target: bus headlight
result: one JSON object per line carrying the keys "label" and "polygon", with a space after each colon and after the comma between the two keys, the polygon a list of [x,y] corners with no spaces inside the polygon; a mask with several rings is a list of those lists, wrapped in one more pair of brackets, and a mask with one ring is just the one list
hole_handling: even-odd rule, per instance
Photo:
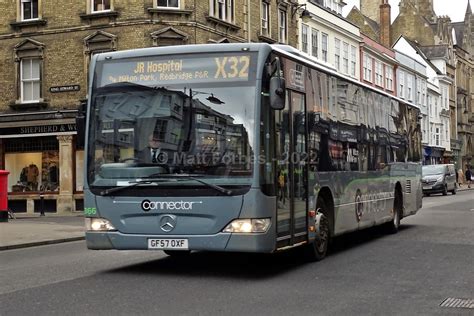
{"label": "bus headlight", "polygon": [[109,231],[116,230],[116,229],[108,220],[101,218],[85,218],[85,222],[86,230],[91,231]]}
{"label": "bus headlight", "polygon": [[271,222],[269,218],[265,218],[261,219],[237,219],[233,221],[224,228],[223,232],[230,233],[265,233],[270,226]]}

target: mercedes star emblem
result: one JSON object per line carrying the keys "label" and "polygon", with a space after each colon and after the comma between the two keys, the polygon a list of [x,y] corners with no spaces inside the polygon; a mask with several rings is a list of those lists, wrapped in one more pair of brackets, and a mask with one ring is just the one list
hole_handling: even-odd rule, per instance
{"label": "mercedes star emblem", "polygon": [[177,217],[173,215],[165,215],[161,217],[160,222],[160,228],[165,232],[169,232],[173,230],[176,226],[177,221]]}

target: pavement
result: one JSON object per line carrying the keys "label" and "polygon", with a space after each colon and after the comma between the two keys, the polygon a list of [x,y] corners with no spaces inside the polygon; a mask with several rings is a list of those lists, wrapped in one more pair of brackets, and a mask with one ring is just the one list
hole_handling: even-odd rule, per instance
{"label": "pavement", "polygon": [[[7,222],[0,222],[0,251],[4,250],[22,248],[50,244],[81,240],[85,239],[84,218],[82,211],[69,214],[55,214],[48,213],[44,216],[16,213],[15,219],[11,219]],[[470,190],[474,190],[474,184],[469,190],[465,185],[457,190],[459,191]]]}
{"label": "pavement", "polygon": [[16,213],[14,219],[9,219],[8,222],[0,222],[0,251],[3,250],[30,247],[48,244],[82,240],[85,238],[85,232],[84,217],[82,211],[69,214],[50,214],[48,213],[44,216]]}

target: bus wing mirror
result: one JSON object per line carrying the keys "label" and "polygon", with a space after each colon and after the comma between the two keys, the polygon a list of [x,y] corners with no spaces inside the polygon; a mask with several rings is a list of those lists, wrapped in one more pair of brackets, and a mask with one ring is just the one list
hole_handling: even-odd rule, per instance
{"label": "bus wing mirror", "polygon": [[285,79],[279,76],[275,76],[277,77],[272,77],[270,80],[270,105],[272,109],[277,110],[281,110],[285,108]]}
{"label": "bus wing mirror", "polygon": [[76,127],[77,133],[76,142],[76,146],[80,148],[85,146],[85,122],[87,103],[85,102],[81,102],[81,104],[79,108],[78,113],[76,117]]}

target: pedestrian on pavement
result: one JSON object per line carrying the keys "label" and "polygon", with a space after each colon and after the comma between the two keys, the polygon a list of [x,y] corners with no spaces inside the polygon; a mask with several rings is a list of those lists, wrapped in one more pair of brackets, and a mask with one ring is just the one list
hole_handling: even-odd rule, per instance
{"label": "pedestrian on pavement", "polygon": [[464,182],[464,175],[462,169],[460,169],[462,168],[458,169],[457,173],[458,177],[456,178],[459,180],[457,180],[460,188],[461,186]]}
{"label": "pedestrian on pavement", "polygon": [[468,188],[470,188],[471,183],[472,179],[472,175],[469,165],[466,164],[466,169],[465,173],[466,183],[468,184]]}

